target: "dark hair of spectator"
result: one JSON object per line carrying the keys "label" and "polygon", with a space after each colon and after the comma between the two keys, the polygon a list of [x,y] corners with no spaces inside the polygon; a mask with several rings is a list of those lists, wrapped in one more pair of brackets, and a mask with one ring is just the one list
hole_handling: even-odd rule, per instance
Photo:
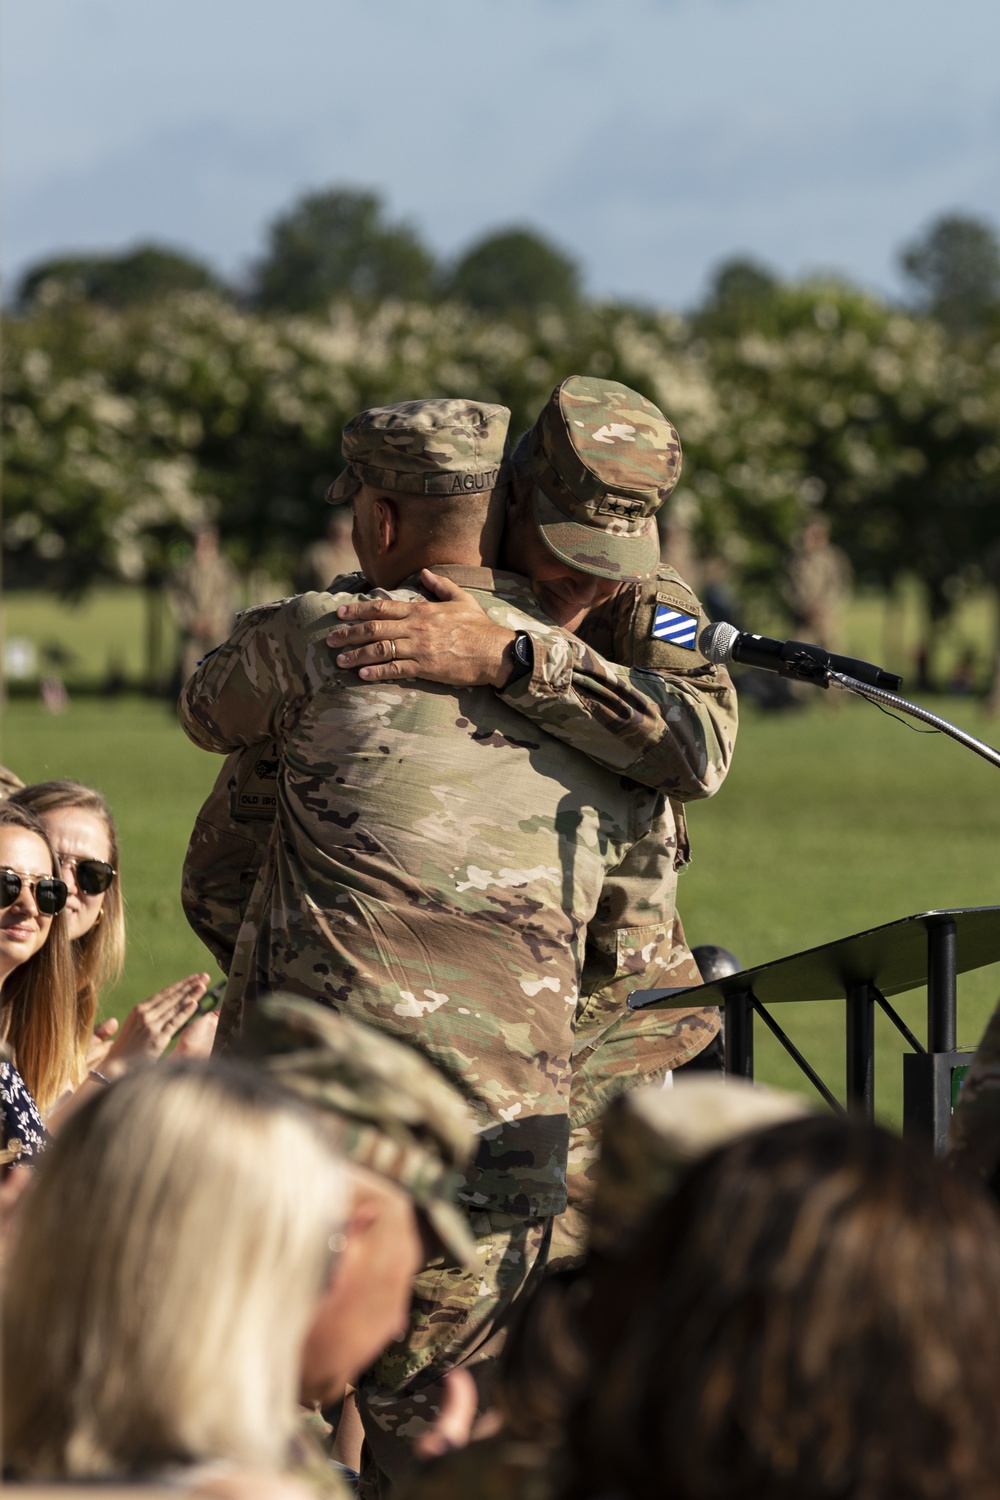
{"label": "dark hair of spectator", "polygon": [[502,1354],[494,1403],[503,1418],[504,1431],[519,1439],[547,1441],[557,1438],[585,1370],[585,1357],[577,1329],[577,1309],[584,1287],[579,1270],[574,1269],[547,1274],[532,1296],[522,1300],[518,1315],[513,1319]]}
{"label": "dark hair of spectator", "polygon": [[624,1500],[835,1500],[985,1500],[1000,1487],[1000,1424],[996,1412],[1000,1364],[1000,1217],[980,1190],[880,1128],[821,1117],[779,1125],[720,1150],[693,1168],[674,1195],[654,1210],[631,1259],[619,1269],[631,1316],[617,1332],[605,1317],[593,1351],[594,1379],[570,1418],[568,1480],[562,1500],[612,1493]]}

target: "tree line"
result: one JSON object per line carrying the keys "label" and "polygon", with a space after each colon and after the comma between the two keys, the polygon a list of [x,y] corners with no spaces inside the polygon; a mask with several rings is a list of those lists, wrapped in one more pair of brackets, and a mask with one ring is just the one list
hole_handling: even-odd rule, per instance
{"label": "tree line", "polygon": [[26,312],[57,286],[112,309],[144,305],[176,292],[209,291],[256,311],[322,315],[333,300],[348,298],[370,304],[390,299],[426,304],[455,300],[481,311],[537,310],[546,307],[569,313],[581,302],[581,271],[571,256],[530,228],[514,226],[483,236],[452,262],[440,261],[407,222],[392,220],[378,194],[346,187],[307,194],[267,228],[265,250],[243,277],[227,283],[205,262],[183,251],[151,243],[117,255],[58,256],[38,263],[20,277],[14,306]]}
{"label": "tree line", "polygon": [[240,287],[227,286],[193,258],[152,245],[123,255],[52,259],[25,274],[3,324],[4,545],[7,581],[79,594],[101,578],[157,579],[199,526],[213,520],[235,562],[287,574],[299,550],[325,528],[323,492],[340,467],[340,431],[358,408],[432,394],[469,395],[509,405],[517,432],[530,423],[555,383],[574,372],[622,380],[657,402],[677,423],[685,449],[684,480],[672,504],[702,553],[724,559],[747,594],[768,594],[806,517],[824,513],[861,579],[889,587],[901,573],[917,573],[926,584],[930,615],[940,620],[966,588],[1000,584],[1000,248],[991,225],[955,215],[941,218],[901,253],[910,297],[898,305],[832,277],[791,282],[748,260],[719,267],[703,301],[686,314],[588,299],[574,261],[528,228],[490,234],[449,266],[440,266],[410,227],[392,221],[375,194],[335,190],[305,197],[271,226],[265,253]]}

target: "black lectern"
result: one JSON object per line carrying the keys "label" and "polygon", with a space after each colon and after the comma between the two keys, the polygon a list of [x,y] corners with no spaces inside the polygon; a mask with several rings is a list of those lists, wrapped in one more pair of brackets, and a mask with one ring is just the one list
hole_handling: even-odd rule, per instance
{"label": "black lectern", "polygon": [[[930,1136],[938,1152],[944,1147],[952,1101],[952,1073],[960,1065],[956,1047],[956,975],[1000,961],[1000,906],[921,913],[729,976],[705,986],[680,990],[635,991],[629,1000],[629,1008],[672,1008],[698,1003],[724,1006],[726,1072],[753,1078],[753,1017],[759,1016],[834,1110],[843,1107],[766,1008],[773,1004],[843,999],[846,1007],[846,1094],[849,1107],[872,1116],[874,1099],[874,1009],[877,1004],[907,1040],[916,1055],[904,1057],[904,1127],[906,1132]],[[923,1046],[888,1002],[888,997],[927,985],[927,1046]]]}

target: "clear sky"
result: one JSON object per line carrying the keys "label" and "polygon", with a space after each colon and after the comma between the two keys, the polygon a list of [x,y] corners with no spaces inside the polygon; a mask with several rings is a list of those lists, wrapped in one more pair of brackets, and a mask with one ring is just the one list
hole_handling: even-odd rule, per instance
{"label": "clear sky", "polygon": [[451,255],[487,229],[517,222],[533,224],[579,257],[590,291],[684,307],[699,296],[711,267],[734,253],[750,253],[789,275],[829,267],[891,292],[897,247],[942,210],[961,210],[1000,222],[1000,0],[2,0],[2,209],[0,249],[8,283],[32,260],[64,250],[120,248],[150,237],[194,250],[233,275],[261,250],[265,223],[304,190],[340,183],[375,187],[442,254]]}

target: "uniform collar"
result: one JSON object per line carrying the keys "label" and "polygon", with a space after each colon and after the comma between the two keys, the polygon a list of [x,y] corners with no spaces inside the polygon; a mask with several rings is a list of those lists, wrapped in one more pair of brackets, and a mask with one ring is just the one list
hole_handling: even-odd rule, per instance
{"label": "uniform collar", "polygon": [[[448,579],[463,588],[507,595],[520,592],[530,593],[527,581],[523,576],[508,571],[467,565],[440,565],[432,567],[432,571]],[[402,586],[424,592],[417,573],[405,580]]]}

